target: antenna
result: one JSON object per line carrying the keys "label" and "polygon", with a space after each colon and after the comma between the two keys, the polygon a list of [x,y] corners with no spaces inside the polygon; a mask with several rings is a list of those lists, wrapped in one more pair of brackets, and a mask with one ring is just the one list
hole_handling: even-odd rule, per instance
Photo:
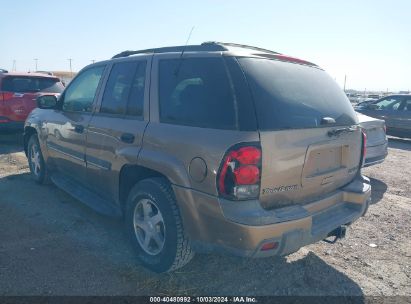
{"label": "antenna", "polygon": [[191,29],[185,44],[183,49],[182,50],[182,54],[181,52],[180,58],[182,57],[184,53],[189,41],[191,37],[191,35],[195,27],[194,25]]}
{"label": "antenna", "polygon": [[191,37],[191,35],[195,27],[196,26],[193,26],[190,31],[187,39],[185,44],[183,48],[180,56],[180,60],[177,68],[176,69],[175,74],[174,72],[175,76],[177,76],[181,66],[182,62],[182,58],[189,41]]}

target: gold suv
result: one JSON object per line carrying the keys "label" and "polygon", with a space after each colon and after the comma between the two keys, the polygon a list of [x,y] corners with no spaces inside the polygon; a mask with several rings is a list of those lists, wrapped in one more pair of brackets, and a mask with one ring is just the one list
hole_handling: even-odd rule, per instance
{"label": "gold suv", "polygon": [[25,123],[25,149],[34,179],[40,183],[49,180],[98,212],[114,216],[124,217],[127,230],[138,257],[146,267],[158,272],[174,270],[186,264],[196,251],[226,252],[240,256],[259,257],[289,254],[308,244],[333,236],[337,239],[345,234],[344,228],[366,212],[370,196],[370,183],[360,173],[365,151],[366,139],[358,125],[357,116],[343,91],[320,67],[307,61],[259,48],[235,44],[209,42],[204,44],[123,52],[112,59],[87,66],[69,84],[58,100],[55,96],[38,97],[38,108],[31,112]]}

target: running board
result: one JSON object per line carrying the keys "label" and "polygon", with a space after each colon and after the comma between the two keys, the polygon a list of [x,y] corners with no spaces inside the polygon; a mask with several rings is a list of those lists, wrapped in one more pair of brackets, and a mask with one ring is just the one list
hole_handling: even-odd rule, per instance
{"label": "running board", "polygon": [[64,176],[60,174],[54,174],[51,177],[52,182],[58,187],[63,190],[95,211],[104,215],[115,217],[121,217],[122,213],[119,207],[117,207],[109,201],[102,198],[86,188],[84,186],[68,177]]}

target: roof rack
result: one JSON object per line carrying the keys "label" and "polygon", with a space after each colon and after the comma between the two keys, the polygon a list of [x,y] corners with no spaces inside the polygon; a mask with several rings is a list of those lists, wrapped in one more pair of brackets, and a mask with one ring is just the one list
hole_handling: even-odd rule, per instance
{"label": "roof rack", "polygon": [[242,44],[230,43],[221,42],[209,41],[210,42],[205,42],[201,44],[204,45],[218,45],[232,47],[237,47],[249,49],[263,52],[268,53],[276,54],[280,54],[280,53],[270,50],[262,48],[246,45]]}
{"label": "roof rack", "polygon": [[132,51],[130,50],[124,51],[112,57],[112,59],[131,56],[132,55],[139,54],[162,53],[176,52],[180,52],[185,51],[185,52],[196,51],[225,51],[227,50],[224,46],[216,44],[202,44],[200,45],[175,46],[167,47],[155,48],[140,50]]}
{"label": "roof rack", "polygon": [[181,52],[186,51],[184,52],[197,51],[225,51],[230,50],[226,47],[237,47],[249,49],[266,53],[275,54],[280,54],[280,53],[270,50],[262,48],[241,44],[210,41],[208,42],[204,42],[199,45],[176,46],[146,49],[133,51],[131,50],[124,51],[112,57],[112,59],[126,57],[137,54],[167,53],[170,52]]}

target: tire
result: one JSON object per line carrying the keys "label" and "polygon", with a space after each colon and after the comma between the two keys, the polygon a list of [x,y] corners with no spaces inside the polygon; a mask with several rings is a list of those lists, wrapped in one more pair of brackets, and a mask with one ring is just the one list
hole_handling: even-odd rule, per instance
{"label": "tire", "polygon": [[[127,201],[125,216],[126,231],[137,253],[137,257],[146,268],[158,273],[172,271],[182,267],[190,261],[194,255],[190,245],[190,241],[185,234],[178,206],[177,206],[174,194],[168,181],[163,178],[150,178],[139,182],[131,189]],[[162,223],[159,218],[163,219]],[[150,238],[149,242],[145,241]]]}
{"label": "tire", "polygon": [[37,134],[32,134],[28,142],[27,150],[27,154],[30,171],[33,178],[37,183],[42,184],[48,180],[47,175],[47,170],[41,150],[37,136]]}

